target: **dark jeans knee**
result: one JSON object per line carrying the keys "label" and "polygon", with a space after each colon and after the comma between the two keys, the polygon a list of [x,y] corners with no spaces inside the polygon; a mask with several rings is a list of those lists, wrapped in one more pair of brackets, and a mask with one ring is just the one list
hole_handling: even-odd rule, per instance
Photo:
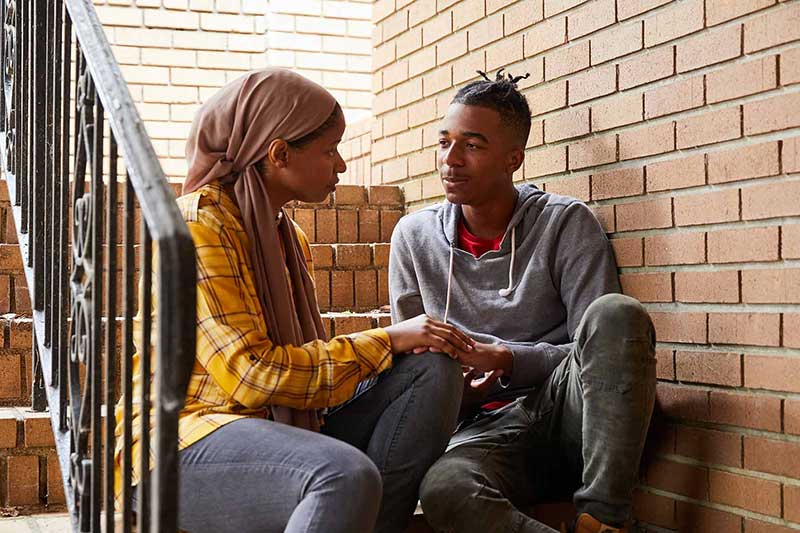
{"label": "dark jeans knee", "polygon": [[650,339],[655,345],[655,333],[651,319],[647,311],[637,299],[621,294],[606,294],[596,299],[586,310],[583,318],[582,333],[587,334],[599,330],[604,336],[615,336],[627,339]]}
{"label": "dark jeans knee", "polygon": [[[480,491],[483,484],[478,477],[475,464],[464,458],[443,456],[428,471],[420,487],[420,500],[427,522],[438,532],[463,531],[468,525],[475,526],[474,520],[479,518],[468,511],[473,507],[474,499]],[[483,511],[479,508],[474,510],[479,514]],[[470,527],[469,531],[478,531],[474,527]]]}

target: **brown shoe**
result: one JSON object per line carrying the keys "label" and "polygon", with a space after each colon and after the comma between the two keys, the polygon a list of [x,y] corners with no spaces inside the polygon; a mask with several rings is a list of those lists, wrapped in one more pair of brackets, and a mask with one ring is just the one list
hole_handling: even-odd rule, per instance
{"label": "brown shoe", "polygon": [[607,525],[599,521],[587,513],[582,513],[577,519],[573,532],[574,533],[626,533],[626,528],[618,528]]}

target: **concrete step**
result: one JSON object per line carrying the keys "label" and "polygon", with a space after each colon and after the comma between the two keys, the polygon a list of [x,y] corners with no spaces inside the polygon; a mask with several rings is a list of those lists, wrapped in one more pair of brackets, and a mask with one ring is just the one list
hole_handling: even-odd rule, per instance
{"label": "concrete step", "polygon": [[72,533],[69,516],[65,513],[53,513],[27,516],[9,517],[0,518],[0,533]]}

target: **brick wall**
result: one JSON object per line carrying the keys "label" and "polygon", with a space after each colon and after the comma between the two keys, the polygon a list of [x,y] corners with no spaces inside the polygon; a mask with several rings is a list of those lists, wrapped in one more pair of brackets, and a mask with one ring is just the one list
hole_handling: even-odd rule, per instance
{"label": "brick wall", "polygon": [[182,181],[187,170],[184,155],[186,138],[196,109],[221,87],[249,70],[269,66],[289,67],[328,88],[342,105],[349,123],[369,116],[372,102],[370,67],[371,3],[363,0],[136,0],[94,0],[96,9],[165,172],[171,180]]}
{"label": "brick wall", "polygon": [[652,314],[658,331],[658,407],[636,506],[639,520],[654,527],[684,531],[789,532],[800,527],[800,226],[800,2],[765,0],[409,0],[377,0],[374,7],[374,113],[371,154],[373,182],[402,185],[411,211],[442,197],[435,171],[436,127],[457,87],[476,78],[475,69],[532,74],[520,84],[533,109],[533,125],[524,165],[515,177],[550,191],[579,197],[592,207],[612,239],[625,292],[642,300]]}

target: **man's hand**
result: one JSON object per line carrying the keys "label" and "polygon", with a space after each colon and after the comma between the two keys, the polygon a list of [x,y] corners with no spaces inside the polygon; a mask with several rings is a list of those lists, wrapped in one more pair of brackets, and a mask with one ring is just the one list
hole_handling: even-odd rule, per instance
{"label": "man's hand", "polygon": [[494,370],[502,370],[503,375],[511,376],[513,369],[513,357],[511,352],[506,346],[499,344],[490,344],[475,342],[472,350],[462,353],[458,358],[462,366],[473,368],[479,372],[490,372]]}
{"label": "man's hand", "polygon": [[494,370],[479,378],[480,372],[474,369],[470,369],[463,374],[464,378],[461,412],[463,414],[469,410],[484,403],[492,386],[503,373],[503,370]]}
{"label": "man's hand", "polygon": [[463,357],[473,349],[474,341],[454,326],[433,319],[426,315],[421,315],[384,328],[390,338],[393,353],[402,353],[412,351],[420,354],[420,346],[427,350],[446,353],[454,359]]}

